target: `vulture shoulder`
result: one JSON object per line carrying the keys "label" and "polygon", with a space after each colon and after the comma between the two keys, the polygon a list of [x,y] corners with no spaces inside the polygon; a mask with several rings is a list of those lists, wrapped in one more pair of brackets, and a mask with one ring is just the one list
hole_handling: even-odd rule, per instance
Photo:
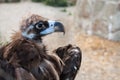
{"label": "vulture shoulder", "polygon": [[[31,74],[28,75],[30,76],[32,74],[35,78],[37,80],[59,80],[59,76],[62,71],[64,63],[63,62],[59,57],[55,55],[51,55],[47,53],[46,48],[43,44],[39,45],[33,42],[34,41],[27,40],[23,38],[19,38],[17,39],[16,39],[8,44],[4,46],[0,49],[0,60],[3,61],[5,60],[5,62],[1,63],[0,64],[1,66],[4,63],[5,63],[10,66],[10,67],[11,68],[5,68],[7,69],[2,68],[3,70],[7,70],[5,72],[9,74],[11,74],[12,77],[15,78],[17,77],[18,78],[21,76],[24,76],[22,75],[24,72],[26,75],[26,71]],[[20,76],[15,76],[18,74],[22,74]],[[28,79],[25,79],[26,77],[23,78],[26,80]],[[10,70],[10,72],[7,71]],[[30,79],[33,80],[35,79]],[[12,66],[12,69],[11,67]]]}

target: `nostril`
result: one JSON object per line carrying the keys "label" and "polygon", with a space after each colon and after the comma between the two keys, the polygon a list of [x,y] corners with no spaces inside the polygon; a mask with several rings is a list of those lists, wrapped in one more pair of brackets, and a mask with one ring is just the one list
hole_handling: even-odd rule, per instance
{"label": "nostril", "polygon": [[51,26],[54,26],[52,23]]}

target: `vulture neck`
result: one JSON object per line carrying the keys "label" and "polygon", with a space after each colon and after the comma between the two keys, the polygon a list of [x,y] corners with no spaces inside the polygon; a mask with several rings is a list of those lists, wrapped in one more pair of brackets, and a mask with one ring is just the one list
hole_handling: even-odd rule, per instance
{"label": "vulture neck", "polygon": [[15,32],[11,38],[12,42],[13,41],[20,39],[25,39],[36,43],[40,43],[38,44],[42,43],[42,40],[40,36],[40,38],[32,39],[27,38],[23,36],[22,35],[20,31],[19,32]]}

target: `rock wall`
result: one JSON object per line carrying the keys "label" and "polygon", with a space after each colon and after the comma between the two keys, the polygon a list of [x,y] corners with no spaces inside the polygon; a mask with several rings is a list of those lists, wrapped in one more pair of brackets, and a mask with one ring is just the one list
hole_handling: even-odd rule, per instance
{"label": "rock wall", "polygon": [[76,26],[78,27],[84,32],[91,35],[96,35],[112,40],[118,41],[119,40],[120,42],[120,0],[77,0],[76,11],[75,22],[76,20]]}

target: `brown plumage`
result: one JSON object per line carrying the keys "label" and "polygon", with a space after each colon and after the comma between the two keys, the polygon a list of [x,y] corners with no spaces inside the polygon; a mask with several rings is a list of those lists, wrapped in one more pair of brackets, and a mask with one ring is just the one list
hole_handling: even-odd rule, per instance
{"label": "brown plumage", "polygon": [[70,44],[69,45],[62,47],[57,48],[54,52],[61,58],[65,65],[62,72],[60,76],[60,80],[74,80],[79,69],[81,64],[82,54],[80,48],[76,46],[74,46]]}
{"label": "brown plumage", "polygon": [[[73,57],[67,58],[68,57],[64,57],[65,59],[69,59],[71,60],[64,60],[60,55],[64,54],[63,55],[67,54],[66,56],[72,55],[71,54],[71,52],[67,52],[59,49],[59,47],[56,51],[57,55],[55,54],[48,54],[45,46],[42,42],[42,40],[41,38],[46,35],[55,32],[64,32],[64,28],[62,24],[60,22],[54,21],[49,20],[38,15],[33,15],[28,18],[22,21],[20,28],[20,31],[16,32],[12,37],[12,41],[6,45],[2,46],[0,49],[0,69],[2,73],[7,74],[8,74],[8,78],[7,79],[4,75],[0,74],[0,80],[4,79],[7,80],[64,80],[66,79],[61,76],[66,76],[65,71],[67,71],[66,67],[68,67],[65,65],[72,64],[73,61],[71,59],[73,59]],[[78,52],[77,53],[78,55],[77,55],[80,59],[80,60],[74,61],[77,66],[78,69],[76,70],[75,74],[71,74],[75,76],[74,77],[69,80],[74,80],[76,74],[79,68],[81,62],[81,54],[79,49],[77,47]],[[67,48],[72,51],[72,47],[71,49]],[[73,53],[75,53],[77,52],[73,51]],[[77,54],[72,54],[73,56]],[[69,69],[71,69],[70,67]],[[77,62],[79,63],[76,63]]]}

